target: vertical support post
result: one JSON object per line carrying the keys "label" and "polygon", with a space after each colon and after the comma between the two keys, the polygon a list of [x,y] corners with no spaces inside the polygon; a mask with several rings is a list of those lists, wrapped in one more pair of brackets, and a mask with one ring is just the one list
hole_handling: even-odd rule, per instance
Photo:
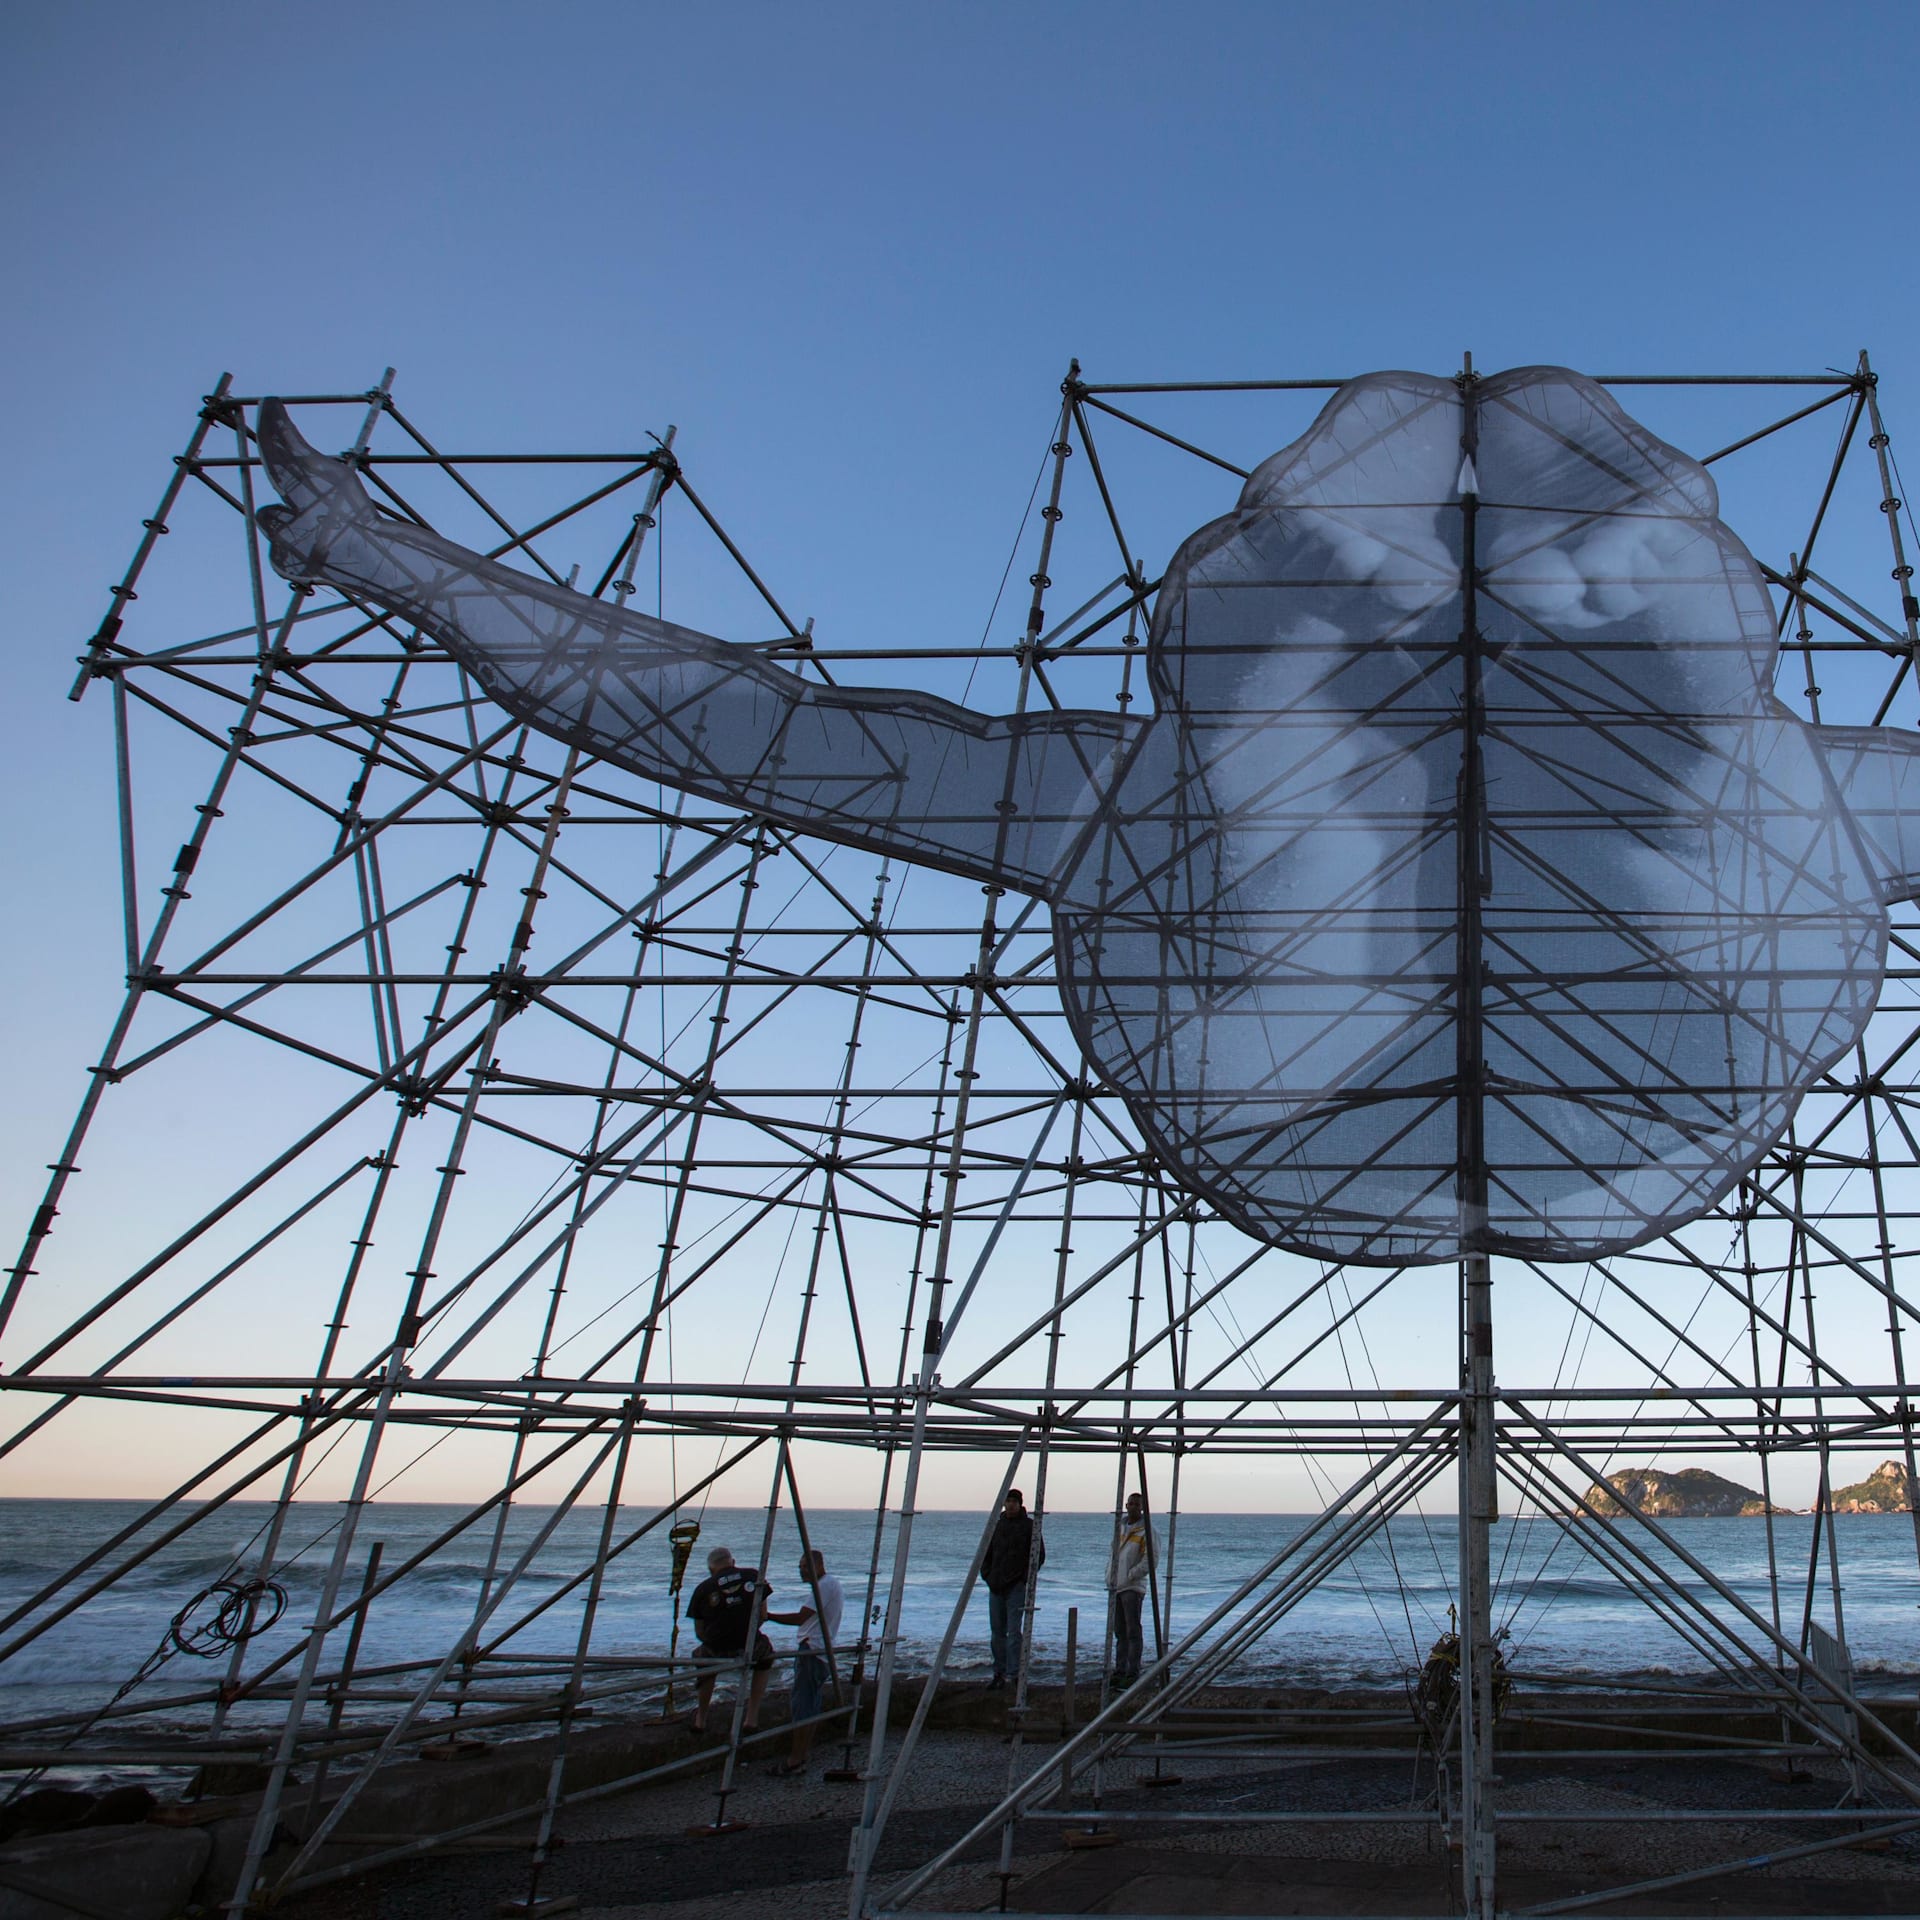
{"label": "vertical support post", "polygon": [[1154,1646],[1153,1657],[1156,1664],[1165,1656],[1168,1640],[1159,1600],[1158,1567],[1154,1539],[1153,1517],[1154,1511],[1148,1485],[1145,1443],[1135,1440],[1135,1463],[1143,1512],[1147,1520],[1145,1544],[1148,1573],[1147,1597],[1149,1602]]}
{"label": "vertical support post", "polygon": [[1913,592],[1913,569],[1906,555],[1898,517],[1903,504],[1894,491],[1894,477],[1889,451],[1889,441],[1877,402],[1877,379],[1870,366],[1866,350],[1860,350],[1858,370],[1870,423],[1870,448],[1875,452],[1882,493],[1881,509],[1886,518],[1894,562],[1892,574],[1901,595],[1902,616],[1910,648],[1920,651],[1920,598]]}
{"label": "vertical support post", "polygon": [[944,1676],[962,1621],[977,1585],[1002,1507],[1025,1457],[1032,1430],[1023,1428],[1007,1461],[999,1487],[983,1521],[974,1554],[956,1594],[947,1625],[927,1673],[914,1712],[903,1735],[893,1770],[876,1805],[877,1771],[870,1768],[867,1775],[868,1805],[850,1848],[849,1870],[853,1877],[850,1911],[865,1912],[867,1884],[879,1843],[904,1781],[911,1777],[910,1765]]}
{"label": "vertical support post", "polygon": [[606,1499],[603,1506],[593,1565],[571,1663],[561,1697],[555,1742],[540,1819],[530,1858],[528,1891],[519,1910],[534,1916],[545,1910],[539,1894],[539,1882],[553,1850],[555,1824],[563,1788],[572,1728],[585,1691],[586,1668],[601,1600],[637,1422],[646,1405],[637,1395],[625,1404]]}
{"label": "vertical support post", "polygon": [[[634,590],[634,578],[647,531],[655,527],[662,498],[677,468],[671,453],[678,428],[670,424],[661,445],[661,458],[649,480],[643,503],[623,544],[624,558],[610,587],[620,606]],[[539,1380],[546,1372],[558,1316],[579,1241],[571,1230],[559,1254],[530,1377]],[[582,762],[578,749],[570,750],[548,807],[541,857],[542,871],[557,839]],[[487,1612],[513,1506],[510,1499],[499,1504],[476,1598],[475,1620]],[[606,1080],[584,1151],[589,1158],[599,1155],[621,1059],[619,1044],[610,1050]],[[530,1412],[517,1423],[504,1479],[514,1483],[539,1419]],[[641,981],[648,929],[642,927],[632,982],[627,987],[616,1039],[623,1042]],[[477,1645],[463,1667],[453,1709],[454,1720],[459,1720],[480,1654]],[[514,943],[522,955],[530,940],[535,897],[529,893],[527,908]],[[571,1228],[577,1228],[585,1216],[587,1189],[583,1182],[571,1206]],[[624,1478],[629,1440],[623,1439],[620,1469],[611,1484],[609,1502],[615,1502]],[[655,884],[664,881],[667,862],[664,853]],[[669,1667],[667,1689],[671,1699],[672,1671]],[[645,1375],[636,1375],[637,1388]]]}
{"label": "vertical support post", "polygon": [[[1914,568],[1907,555],[1900,525],[1901,502],[1895,492],[1889,438],[1878,406],[1877,380],[1864,347],[1857,362],[1870,426],[1869,446],[1875,454],[1893,562],[1892,577],[1901,596],[1902,619],[1912,656],[1920,663],[1920,599],[1914,592]],[[1920,1563],[1920,1500],[1912,1492],[1920,1482],[1920,1463],[1917,1464],[1912,1412],[1905,1395],[1906,1380],[1898,1304],[1891,1289],[1893,1249],[1884,1239],[1879,1247],[1883,1278],[1889,1281],[1888,1303],[1890,1336],[1896,1379],[1903,1389],[1900,1406],[1902,1447],[1915,1540],[1916,1560]],[[1884,1223],[1889,1219],[1884,1198],[1883,1164],[1874,1117],[1873,1097],[1870,1091],[1861,1100],[1868,1131],[1869,1159],[1874,1179],[1876,1217]],[[1859,1049],[1863,1090],[1867,1085],[1864,1047]]]}
{"label": "vertical support post", "polygon": [[[1124,1391],[1118,1428],[1107,1568],[1109,1579],[1116,1563],[1124,1521],[1127,1479],[1134,1439],[1134,1398],[1148,1213],[1153,1187],[1143,1182],[1140,1192],[1129,1311]],[[1115,1662],[1114,1634],[1115,1610],[1112,1591],[1109,1585],[1103,1618],[1099,1690],[1099,1706],[1103,1712],[1108,1705]],[[1094,1803],[1098,1806],[1102,1777],[1100,1761],[1096,1759],[1094,1770]]]}
{"label": "vertical support post", "polygon": [[[843,1705],[839,1650],[828,1627],[817,1574],[810,1571],[805,1574],[807,1599],[813,1610],[820,1633],[821,1649],[827,1663],[829,1696],[836,1709]],[[788,1449],[784,1458],[785,1481],[794,1516],[803,1561],[811,1563],[814,1547],[793,1463],[792,1450]]]}
{"label": "vertical support post", "polygon": [[[1061,1734],[1063,1740],[1071,1742],[1076,1720],[1076,1693],[1079,1608],[1068,1607],[1067,1620],[1062,1699]],[[1073,1770],[1073,1761],[1070,1753],[1061,1761],[1058,1797],[1062,1806],[1071,1805]]]}
{"label": "vertical support post", "polygon": [[[1782,1636],[1782,1621],[1779,1545],[1771,1471],[1772,1448],[1778,1436],[1782,1404],[1777,1395],[1769,1404],[1763,1397],[1765,1382],[1760,1339],[1760,1312],[1754,1239],[1755,1204],[1750,1179],[1742,1181],[1739,1191],[1740,1250],[1750,1359],[1754,1383],[1753,1419],[1754,1446],[1760,1474],[1767,1559],[1771,1626],[1777,1644]],[[1784,1382],[1787,1324],[1791,1316],[1791,1285],[1783,1297],[1780,1374]],[[1777,1720],[1777,1736],[1784,1749],[1793,1741],[1793,1724],[1783,1707]],[[1775,1646],[1775,1669],[1784,1671],[1784,1657]],[[1785,1757],[1789,1781],[1794,1778],[1791,1753]]]}
{"label": "vertical support post", "polygon": [[[326,1573],[304,1656],[296,1677],[247,1850],[225,1911],[236,1920],[251,1906],[255,1880],[270,1845],[282,1799],[299,1742],[301,1724],[336,1613],[339,1591],[362,1514],[371,1494],[373,1472],[395,1402],[409,1377],[409,1359],[424,1330],[420,1312],[473,1128],[496,1042],[510,1008],[509,988],[531,936],[531,923],[561,817],[554,811],[536,863],[523,917],[515,932],[460,1108],[435,1194],[381,1374],[377,1397],[365,1428],[362,1449]],[[348,460],[360,460],[386,402],[394,371],[390,369],[368,397],[369,405]],[[264,663],[247,717],[223,768],[222,780],[229,778],[259,699],[272,677]],[[156,947],[167,921],[164,915],[152,938]],[[248,548],[257,569],[257,532]],[[270,653],[262,624],[262,660]],[[291,610],[275,644],[284,640]]]}
{"label": "vertical support post", "polygon": [[[1824,1529],[1825,1551],[1834,1625],[1832,1637],[1850,1674],[1833,1496],[1830,1417],[1824,1400],[1813,1403],[1819,1466],[1808,1572],[1799,1643],[1803,1665],[1814,1655],[1814,1609]],[[1794,1249],[1802,1288],[1811,1385],[1822,1386],[1824,1373],[1817,1336],[1810,1238],[1801,1225],[1805,1219],[1804,1162],[1795,1164],[1792,1180],[1794,1226],[1790,1245]],[[1857,1803],[1863,1788],[1857,1757],[1860,1730],[1857,1717],[1849,1706],[1838,1709],[1846,1740],[1850,1794]],[[1791,1318],[1790,1297],[1784,1318]]]}
{"label": "vertical support post", "polygon": [[198,471],[197,463],[201,445],[212,428],[233,418],[228,398],[232,379],[231,372],[222,372],[211,393],[205,397],[193,432],[182,454],[176,458],[172,475],[152,516],[142,522],[145,532],[121,581],[113,589],[108,612],[89,642],[86,654],[80,657],[81,670],[68,695],[70,701],[78,702],[112,649],[123,624],[127,606],[137,597],[137,584],[158,540],[170,531],[166,520],[187,479]]}
{"label": "vertical support post", "polygon": [[[327,1723],[329,1738],[337,1733],[348,1704],[360,1646],[384,1551],[384,1542],[376,1539],[371,1545],[362,1581],[360,1595],[344,1651],[340,1672],[331,1692]],[[319,1816],[331,1763],[324,1756],[317,1765],[313,1784],[308,1797],[305,1821],[310,1826]]]}
{"label": "vertical support post", "polygon": [[[1012,1674],[1013,1695],[1009,1710],[1009,1785],[1013,1784],[1024,1748],[1041,1564],[1043,1558],[1052,1436],[1058,1411],[1053,1396],[1057,1385],[1059,1348],[1062,1336],[1067,1273],[1072,1248],[1085,1113],[1085,1100],[1076,1100],[1067,1160],[1068,1180],[1061,1216],[1061,1240],[1057,1247],[1053,1312],[1049,1328],[1029,1555],[1020,1622],[1019,1656]],[[1001,1885],[1000,1904],[1004,1911],[1012,1876],[1014,1822],[1011,1818],[1001,1827],[999,1873]]]}
{"label": "vertical support post", "polygon": [[[789,1385],[798,1388],[806,1341],[830,1225],[834,1227],[852,1334],[863,1381],[868,1372],[856,1294],[843,1232],[838,1231],[837,1175],[850,1120],[854,1075],[870,1003],[870,990],[863,986],[856,994],[825,1151],[825,1169]],[[892,867],[884,860],[878,873],[865,932],[860,966],[863,979],[871,974],[881,938],[883,905]],[[832,1702],[836,1710],[844,1705],[840,1652],[827,1629],[816,1576],[807,1577],[828,1667]],[[783,1456],[804,1558],[810,1560],[813,1547],[789,1450]],[[863,1653],[873,1581],[877,1575],[879,1541],[876,1534],[860,1638]],[[859,1707],[860,1675],[855,1667],[848,1732],[851,1738]],[[797,1403],[789,1398],[786,1411],[794,1414]]]}
{"label": "vertical support post", "polygon": [[[165,902],[130,973],[127,994],[61,1151],[48,1170],[52,1175],[0,1298],[0,1334],[5,1331],[53,1222],[106,1087],[118,1080],[118,1061],[181,903],[189,897],[187,885],[240,762],[253,741],[251,728],[274,683],[269,656],[284,639],[300,601],[295,594],[270,646],[262,609],[258,634],[263,664],[220,758],[205,802],[196,807],[197,821],[176,855],[171,884],[162,889]],[[160,536],[167,532],[166,517],[212,426],[237,422],[237,404],[227,397],[231,375],[224,375],[210,398],[123,581],[114,590],[110,612],[91,642],[70,698],[78,699],[95,670],[103,667],[122,623],[125,606],[136,597],[135,583]]]}
{"label": "vertical support post", "polygon": [[1166,1541],[1161,1566],[1162,1611],[1163,1629],[1169,1641],[1174,1637],[1173,1609],[1181,1495],[1181,1478],[1186,1446],[1188,1360],[1194,1311],[1194,1277],[1197,1254],[1197,1225],[1190,1216],[1186,1224],[1186,1247],[1183,1265],[1183,1296],[1175,1335],[1168,1341],[1176,1401],[1173,1425],[1172,1459],[1166,1506]]}
{"label": "vertical support post", "polygon": [[[1920,1565],[1920,1499],[1915,1499],[1915,1489],[1920,1487],[1920,1461],[1916,1460],[1913,1410],[1908,1395],[1893,1242],[1883,1237],[1878,1243],[1879,1267],[1886,1297],[1893,1377],[1900,1390],[1899,1413],[1909,1512],[1914,1531],[1916,1562]],[[1886,1190],[1885,1168],[1875,1110],[1876,1091],[1872,1086],[1864,1044],[1857,1042],[1856,1053],[1862,1089],[1861,1110],[1867,1137],[1867,1157],[1872,1181],[1875,1215],[1884,1235],[1893,1229]]]}
{"label": "vertical support post", "polygon": [[1483,642],[1477,626],[1477,380],[1469,354],[1457,379],[1463,405],[1462,460],[1459,481],[1462,521],[1461,575],[1462,753],[1456,822],[1457,866],[1456,1096],[1460,1238],[1461,1335],[1459,1425],[1460,1503],[1460,1738],[1464,1901],[1472,1920],[1491,1920],[1495,1910],[1495,1856],[1492,1800],[1494,1659],[1491,1595],[1491,1528],[1497,1516],[1491,1264],[1486,1252],[1488,1181],[1484,1126],[1482,906],[1493,885],[1483,763],[1484,701],[1481,672]]}
{"label": "vertical support post", "polygon": [[[904,1602],[920,1473],[944,1340],[943,1313],[971,1098],[976,1080],[980,1032],[999,939],[997,909],[1003,888],[988,884],[976,961],[968,982],[968,1007],[939,1226],[928,1290],[920,1366],[915,1377],[912,1433],[902,1490],[893,1569],[878,1666],[868,1776],[862,1811],[850,1849],[850,1920],[862,1920],[877,1834],[881,1766]],[[1051,583],[1048,571],[1067,457],[1071,399],[1063,403],[1052,447],[1052,478],[1025,633],[1019,652],[1020,672],[1014,712],[1025,713],[1029,701],[1038,640],[1044,629],[1044,595]],[[1017,808],[1012,795],[1015,768],[1010,758],[1000,803],[996,853],[1004,850]],[[1078,378],[1079,362],[1074,360],[1062,389],[1066,393]]]}
{"label": "vertical support post", "polygon": [[1476,1920],[1490,1920],[1494,1912],[1493,1751],[1494,1649],[1491,1596],[1491,1527],[1498,1515],[1495,1470],[1490,1260],[1477,1253],[1461,1261],[1463,1347],[1459,1414],[1460,1452],[1461,1829],[1463,1841],[1463,1886],[1469,1914]]}
{"label": "vertical support post", "polygon": [[115,673],[112,678],[117,810],[121,867],[122,901],[126,970],[130,977],[139,966],[141,949],[138,900],[137,857],[129,711],[124,676]]}
{"label": "vertical support post", "polygon": [[[856,1710],[849,1720],[841,1767],[830,1771],[828,1777],[852,1780],[862,1778],[852,1759],[872,1626],[880,1611],[875,1602],[893,1470],[900,1445],[899,1430],[912,1357],[911,1343],[925,1254],[934,1219],[932,1199],[939,1168],[939,1148],[946,1102],[952,1082],[954,1041],[959,1021],[956,997],[947,1002],[947,1024],[928,1138],[928,1156],[895,1368],[895,1386],[887,1408],[884,1445],[859,1643],[855,1649],[852,1688]],[[878,1692],[876,1680],[875,1725],[884,1728],[885,1700]]]}
{"label": "vertical support post", "polygon": [[1070,1606],[1067,1611],[1067,1619],[1062,1704],[1062,1719],[1063,1731],[1070,1732],[1075,1724],[1079,1608]]}

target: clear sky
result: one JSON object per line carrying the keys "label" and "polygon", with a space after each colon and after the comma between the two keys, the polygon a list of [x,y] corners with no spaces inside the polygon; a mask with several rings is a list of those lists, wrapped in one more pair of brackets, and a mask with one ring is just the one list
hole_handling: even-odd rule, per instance
{"label": "clear sky", "polygon": [[73,663],[206,390],[224,368],[243,391],[362,389],[394,364],[408,412],[476,446],[632,445],[667,421],[791,605],[861,627],[977,637],[1069,355],[1097,379],[1296,375],[1553,361],[1597,371],[1815,371],[1873,348],[1897,435],[1920,444],[1910,96],[1920,18],[1910,5],[1687,4],[730,6],[106,5],[12,6],[0,22],[7,474],[0,551],[6,610],[9,1095],[8,1244],[113,1009],[120,971],[104,702],[66,703]]}

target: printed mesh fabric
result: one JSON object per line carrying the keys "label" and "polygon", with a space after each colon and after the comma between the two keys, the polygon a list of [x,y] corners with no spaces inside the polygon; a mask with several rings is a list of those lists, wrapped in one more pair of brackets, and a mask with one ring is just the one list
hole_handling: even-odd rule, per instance
{"label": "printed mesh fabric", "polygon": [[[1649,1239],[1709,1208],[1779,1133],[1808,1084],[1859,1032],[1877,992],[1885,933],[1882,880],[1846,819],[1814,733],[1770,697],[1773,615],[1759,569],[1722,525],[1706,471],[1636,427],[1597,386],[1556,370],[1523,370],[1478,384],[1474,471],[1462,474],[1466,408],[1454,382],[1385,374],[1347,387],[1306,439],[1254,473],[1237,512],[1193,536],[1168,572],[1154,626],[1162,710],[1185,720],[1155,801],[1130,782],[1117,799],[1131,870],[1095,885],[1101,911],[1075,924],[1086,1048],[1115,1078],[1152,1089],[1143,1112],[1163,1151],[1267,1237],[1355,1261],[1409,1263],[1478,1247],[1551,1259],[1586,1257]],[[1464,862],[1463,478],[1477,487],[1475,610],[1483,700],[1481,846]],[[1478,890],[1481,1072],[1462,1088],[1461,946],[1464,885]],[[1485,1230],[1473,1232],[1461,1170],[1463,1097],[1479,1101],[1488,1183]]]}
{"label": "printed mesh fabric", "polygon": [[[262,447],[288,506],[263,514],[282,573],[329,582],[421,626],[531,723],[650,778],[820,834],[1043,895],[1052,904],[1065,1005],[1085,1054],[1180,1180],[1259,1239],[1343,1260],[1403,1265],[1479,1250],[1575,1260],[1638,1244],[1709,1209],[1779,1134],[1806,1088],[1860,1033],[1879,989],[1888,898],[1912,891],[1915,735],[1806,726],[1770,695],[1776,632],[1763,576],[1723,524],[1706,470],[1635,425],[1595,384],[1561,369],[1523,369],[1476,383],[1380,374],[1343,387],[1306,436],[1253,473],[1235,510],[1189,538],[1166,571],[1148,643],[1154,715],[983,716],[918,692],[827,688],[723,641],[556,589],[374,511],[346,468],[313,456],[274,407],[262,414]],[[1473,604],[1480,780],[1468,795],[1468,601]],[[1472,593],[1462,572],[1470,493],[1475,503]],[[1484,1150],[1485,1218],[1463,1153]]]}

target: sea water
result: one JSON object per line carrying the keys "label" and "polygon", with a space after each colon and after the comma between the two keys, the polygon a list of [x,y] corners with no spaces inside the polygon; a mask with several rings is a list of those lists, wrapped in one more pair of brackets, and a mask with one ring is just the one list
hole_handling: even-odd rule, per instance
{"label": "sea water", "polygon": [[[570,1512],[527,1559],[552,1510],[529,1506],[511,1511],[495,1551],[493,1518],[483,1518],[443,1545],[374,1601],[358,1655],[362,1668],[439,1657],[474,1623],[491,1559],[495,1568],[481,1637],[522,1655],[566,1655],[577,1643],[585,1587],[561,1592],[591,1559],[601,1523],[598,1512]],[[1243,1654],[1230,1677],[1266,1686],[1396,1685],[1447,1628],[1458,1565],[1452,1518],[1403,1515],[1392,1522]],[[158,1653],[173,1615],[212,1580],[255,1573],[270,1506],[235,1502],[214,1512],[0,1664],[0,1716],[9,1721],[100,1705]],[[1703,1657],[1580,1546],[1585,1528],[1536,1517],[1505,1520],[1495,1528],[1496,1621],[1511,1632],[1507,1658],[1517,1674],[1613,1678],[1705,1672]],[[1920,1591],[1913,1524],[1907,1515],[1840,1515],[1837,1527],[1845,1633],[1864,1691],[1909,1690],[1920,1669]],[[1159,1562],[1172,1558],[1171,1604],[1158,1592],[1145,1617],[1148,1645],[1176,1643],[1313,1521],[1302,1515],[1196,1513],[1156,1522]],[[1063,1512],[1048,1515],[1031,1662],[1041,1679],[1060,1675],[1069,1609],[1077,1608],[1081,1676],[1099,1672],[1111,1516]],[[19,1499],[1,1502],[0,1612],[10,1613],[142,1512],[137,1502]],[[949,1624],[987,1515],[927,1510],[916,1516],[903,1589],[901,1660],[907,1673],[924,1671]],[[664,1523],[633,1541],[607,1568],[591,1650],[598,1656],[663,1655],[672,1633],[671,1554]],[[807,1525],[847,1593],[841,1649],[877,1633],[894,1571],[897,1515],[813,1509]],[[272,1571],[289,1596],[283,1619],[249,1649],[249,1669],[292,1646],[312,1620],[343,1517],[339,1505],[304,1502],[292,1508]],[[1767,1621],[1774,1619],[1765,1521],[1748,1518],[1665,1522],[1676,1544]],[[800,1602],[797,1524],[783,1511],[766,1550],[764,1511],[708,1507],[677,1606],[682,1611],[714,1545],[767,1568],[778,1609]],[[343,1599],[357,1594],[370,1545],[382,1542],[384,1578],[458,1524],[466,1508],[381,1502],[364,1511],[342,1582]],[[1813,1619],[1832,1629],[1835,1605],[1825,1551],[1815,1560],[1811,1519],[1789,1515],[1773,1521],[1783,1633],[1797,1646],[1811,1586]],[[961,1681],[982,1676],[988,1663],[985,1593],[977,1590],[959,1619],[950,1671]],[[224,1660],[166,1657],[131,1699],[159,1699],[221,1678]],[[1631,1529],[1680,1586],[1732,1618],[1735,1611],[1702,1574]],[[614,1536],[625,1541],[649,1516],[636,1511]],[[131,1547],[103,1558],[96,1574],[120,1567]],[[326,1667],[337,1667],[345,1632],[331,1642]],[[1760,1629],[1739,1623],[1749,1645],[1763,1647]],[[61,1595],[24,1617],[44,1619]]]}

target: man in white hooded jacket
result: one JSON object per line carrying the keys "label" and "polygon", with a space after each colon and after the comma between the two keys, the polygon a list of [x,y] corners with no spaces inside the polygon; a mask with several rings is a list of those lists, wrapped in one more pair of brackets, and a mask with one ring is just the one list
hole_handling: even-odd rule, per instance
{"label": "man in white hooded jacket", "polygon": [[1117,1685],[1129,1685],[1138,1677],[1143,1657],[1142,1614],[1155,1557],[1155,1547],[1142,1493],[1128,1494],[1123,1519],[1118,1525],[1106,1583],[1110,1594],[1110,1630],[1113,1646],[1112,1678]]}

